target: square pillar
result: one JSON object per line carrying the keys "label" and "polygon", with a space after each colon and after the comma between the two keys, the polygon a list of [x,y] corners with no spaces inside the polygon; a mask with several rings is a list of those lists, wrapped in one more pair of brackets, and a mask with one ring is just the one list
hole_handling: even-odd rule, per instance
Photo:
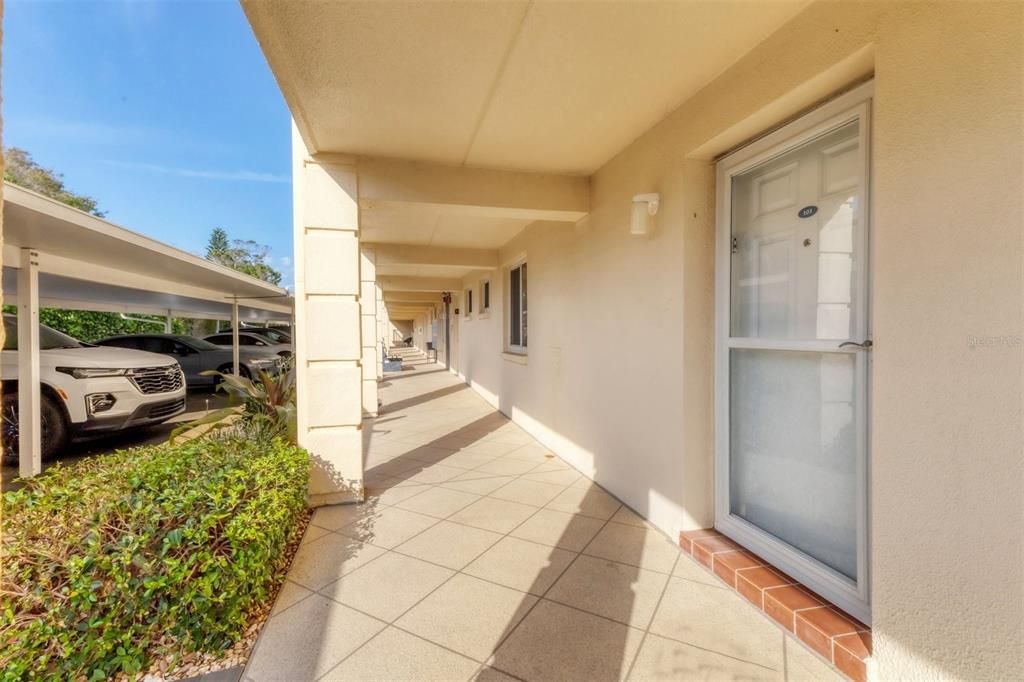
{"label": "square pillar", "polygon": [[377,347],[377,323],[376,256],[373,249],[360,248],[360,295],[362,350],[361,364],[362,368],[362,408],[365,415],[375,417],[378,412],[378,388],[376,367],[380,356]]}
{"label": "square pillar", "polygon": [[380,284],[375,282],[377,319],[377,327],[376,372],[378,381],[383,380],[383,355],[387,350],[388,346],[387,339],[387,332],[388,324],[386,308],[384,304],[382,288]]}
{"label": "square pillar", "polygon": [[309,498],[311,506],[362,500],[362,341],[361,336],[358,177],[354,162],[311,158],[293,123],[293,164],[295,275],[295,344],[297,396],[298,441],[312,455]]}

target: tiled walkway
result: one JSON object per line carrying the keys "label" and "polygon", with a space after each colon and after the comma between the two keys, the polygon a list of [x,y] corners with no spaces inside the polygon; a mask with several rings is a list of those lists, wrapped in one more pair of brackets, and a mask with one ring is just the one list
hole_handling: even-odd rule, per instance
{"label": "tiled walkway", "polygon": [[439,366],[425,363],[386,377],[383,414],[368,429],[366,458],[368,502],[317,510],[275,608],[244,674],[250,680],[538,680],[693,679],[822,680],[836,678],[833,671],[678,550],[676,545],[607,493],[560,460]]}

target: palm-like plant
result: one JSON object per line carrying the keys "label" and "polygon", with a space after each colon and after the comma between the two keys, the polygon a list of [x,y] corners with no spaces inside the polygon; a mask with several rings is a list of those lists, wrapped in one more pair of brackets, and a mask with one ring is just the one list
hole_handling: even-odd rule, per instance
{"label": "palm-like plant", "polygon": [[247,434],[256,438],[286,436],[291,443],[296,441],[296,392],[293,366],[288,363],[275,377],[260,371],[255,381],[232,374],[227,374],[212,370],[201,372],[205,376],[219,376],[218,390],[223,390],[231,396],[231,406],[213,412],[197,420],[185,424],[172,432],[171,441],[179,435],[196,427],[208,424],[213,425],[202,433],[238,425],[238,421]]}

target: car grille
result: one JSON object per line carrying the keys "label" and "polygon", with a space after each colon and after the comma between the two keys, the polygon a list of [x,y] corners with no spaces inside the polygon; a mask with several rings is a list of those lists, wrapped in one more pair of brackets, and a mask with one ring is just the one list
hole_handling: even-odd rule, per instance
{"label": "car grille", "polygon": [[177,391],[183,386],[184,380],[183,374],[177,365],[171,366],[134,369],[129,371],[128,376],[134,385],[144,394],[155,394]]}
{"label": "car grille", "polygon": [[159,418],[172,415],[185,407],[185,398],[177,400],[158,404],[152,407],[147,414],[148,418]]}

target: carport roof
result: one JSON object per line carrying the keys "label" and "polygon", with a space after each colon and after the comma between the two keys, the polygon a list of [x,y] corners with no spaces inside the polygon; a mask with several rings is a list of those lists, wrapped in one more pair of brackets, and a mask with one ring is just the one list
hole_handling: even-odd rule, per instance
{"label": "carport roof", "polygon": [[241,321],[290,319],[293,302],[288,291],[114,224],[10,183],[4,183],[3,208],[3,292],[8,303],[16,300],[17,270],[21,266],[22,248],[38,252],[40,305],[47,307],[156,314],[215,319],[230,319],[232,304],[237,299]]}

